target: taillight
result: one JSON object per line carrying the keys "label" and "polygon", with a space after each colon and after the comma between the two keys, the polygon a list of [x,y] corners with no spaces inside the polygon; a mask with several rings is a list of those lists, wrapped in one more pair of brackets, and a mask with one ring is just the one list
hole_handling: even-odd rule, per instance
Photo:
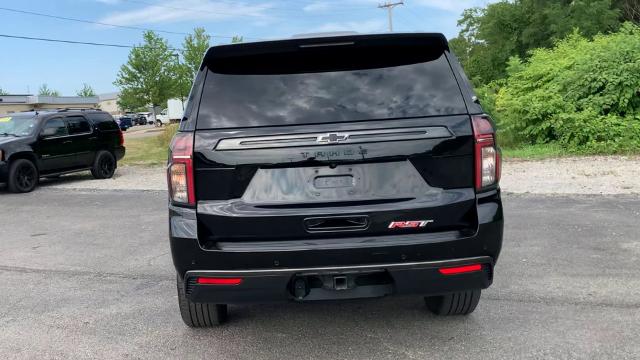
{"label": "taillight", "polygon": [[178,132],[172,140],[170,148],[171,157],[168,167],[168,183],[170,198],[173,203],[178,203],[188,205],[195,205],[194,181],[193,166],[193,144],[194,140],[192,132]]}
{"label": "taillight", "polygon": [[118,129],[119,141],[119,145],[122,146],[124,145],[124,136],[122,130]]}
{"label": "taillight", "polygon": [[495,132],[492,124],[488,116],[484,115],[472,116],[472,121],[475,144],[475,186],[476,190],[481,190],[487,187],[498,183],[500,176],[500,155],[495,140]]}

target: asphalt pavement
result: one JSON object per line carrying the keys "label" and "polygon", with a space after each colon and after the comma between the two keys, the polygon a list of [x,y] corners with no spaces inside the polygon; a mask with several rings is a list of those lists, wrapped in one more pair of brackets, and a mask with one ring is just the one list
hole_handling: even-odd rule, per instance
{"label": "asphalt pavement", "polygon": [[31,194],[14,195],[0,189],[0,359],[146,358],[167,359],[517,359],[639,359],[640,351],[640,199],[636,196],[584,196],[504,195],[506,225],[503,251],[498,263],[493,286],[484,292],[477,310],[468,317],[439,318],[428,313],[419,297],[395,297],[346,302],[296,303],[230,307],[230,322],[219,329],[190,329],[183,325],[178,312],[174,273],[167,240],[166,193],[150,191],[107,191],[65,190],[42,186]]}

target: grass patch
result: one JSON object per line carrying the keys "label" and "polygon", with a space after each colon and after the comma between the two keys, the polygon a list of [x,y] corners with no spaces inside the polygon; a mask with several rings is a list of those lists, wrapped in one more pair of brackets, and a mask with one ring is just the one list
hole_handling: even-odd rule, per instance
{"label": "grass patch", "polygon": [[561,145],[554,143],[548,144],[524,145],[523,146],[511,148],[505,147],[502,148],[502,154],[505,159],[531,159],[529,160],[542,159],[563,157],[570,156],[594,156],[601,155],[605,156],[610,155],[635,156],[640,154],[640,151],[635,149],[625,150],[609,149],[609,151],[603,151],[600,149],[584,149],[586,148],[574,149],[566,148]]}
{"label": "grass patch", "polygon": [[148,137],[136,139],[128,139],[125,141],[126,153],[124,158],[118,163],[122,165],[134,165],[157,166],[166,164],[168,155],[168,147],[163,147],[159,145],[158,137],[154,136],[155,137]]}
{"label": "grass patch", "polygon": [[502,148],[503,157],[507,159],[541,159],[574,155],[578,154],[568,152],[566,149],[556,144],[539,144],[537,145],[527,145],[515,148]]}
{"label": "grass patch", "polygon": [[156,166],[166,165],[167,161],[169,144],[178,127],[178,124],[172,124],[157,136],[128,139],[125,140],[126,153],[124,158],[119,162],[121,165]]}

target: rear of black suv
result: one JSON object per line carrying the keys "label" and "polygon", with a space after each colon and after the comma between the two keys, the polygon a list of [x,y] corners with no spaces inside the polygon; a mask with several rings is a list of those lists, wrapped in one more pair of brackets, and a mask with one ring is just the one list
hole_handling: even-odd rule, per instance
{"label": "rear of black suv", "polygon": [[176,269],[180,308],[183,319],[188,326],[213,326],[226,320],[226,304],[361,298],[401,294],[425,295],[427,307],[437,315],[469,314],[477,305],[481,290],[491,285],[494,267],[501,248],[503,223],[499,186],[500,156],[491,119],[484,115],[457,60],[449,51],[446,39],[441,34],[390,34],[297,39],[218,46],[209,49],[195,81],[180,129],[172,143],[168,167],[171,248]]}

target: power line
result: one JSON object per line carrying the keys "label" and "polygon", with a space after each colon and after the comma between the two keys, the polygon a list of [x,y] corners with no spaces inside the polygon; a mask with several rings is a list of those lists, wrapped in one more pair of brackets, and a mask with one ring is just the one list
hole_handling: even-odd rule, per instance
{"label": "power line", "polygon": [[[230,13],[220,12],[216,12],[204,9],[183,8],[179,7],[164,5],[159,4],[147,1],[139,0],[124,0],[122,1],[133,3],[142,4],[154,7],[182,11],[187,11],[197,13],[209,13],[218,15],[237,16],[257,16],[259,15],[246,14]],[[249,37],[244,36],[242,37],[246,39],[257,40],[265,40],[260,38]],[[222,36],[228,38],[233,38],[233,36]]]}
{"label": "power line", "polygon": [[[56,19],[70,21],[92,24],[121,28],[128,29],[144,31],[151,31],[163,33],[182,35],[188,35],[188,33],[162,30],[145,28],[132,26],[119,25],[87,20],[74,18],[65,17],[23,10],[0,7],[0,10],[31,15]],[[219,37],[226,37],[224,36],[216,36]]]}
{"label": "power line", "polygon": [[181,7],[165,5],[160,4],[152,2],[140,0],[122,0],[126,2],[142,4],[154,7],[174,10],[185,11],[200,13],[208,13],[217,15],[238,16],[254,16],[258,17],[261,15],[252,14],[248,14],[234,13],[214,11],[209,10],[205,9],[198,9]]}
{"label": "power line", "polygon": [[[394,14],[397,14],[400,20],[401,20],[409,27],[411,31],[419,31],[422,27],[422,19],[418,22],[414,21],[414,19],[416,18],[407,16],[407,13],[403,11],[398,11]],[[414,13],[410,11],[408,13],[412,15],[414,15]]]}
{"label": "power line", "polygon": [[[63,43],[72,44],[87,45],[108,47],[121,48],[134,48],[138,46],[119,44],[102,43],[90,42],[86,42],[70,40],[56,39],[45,38],[35,37],[31,37],[15,35],[0,34],[0,37],[17,39],[38,41],[49,42]],[[168,50],[177,51],[182,51],[182,49],[168,47]]]}
{"label": "power line", "polygon": [[[101,22],[82,19],[66,17],[23,10],[1,7],[0,6],[0,10],[37,16],[57,19],[61,20],[92,24],[135,30],[142,31],[154,31],[154,32],[171,34],[180,35],[189,35],[189,33],[172,31],[131,26],[113,24]],[[211,35],[211,37],[216,38],[224,38],[233,39],[233,36],[217,35]]]}
{"label": "power line", "polygon": [[[207,13],[217,15],[235,16],[258,17],[263,16],[259,14],[232,12],[223,12],[210,10],[203,8],[193,8],[172,6],[150,1],[142,0],[123,0],[121,1],[132,3],[141,4],[153,7],[169,9],[173,10],[186,11],[198,13]],[[293,8],[271,7],[267,7],[263,9],[274,12],[297,13],[304,11],[303,8]],[[347,12],[352,13],[352,11],[370,9],[363,7],[348,7],[346,8],[340,3],[340,9],[331,10],[334,12]],[[309,5],[315,2],[311,2],[309,3],[300,3]]]}

